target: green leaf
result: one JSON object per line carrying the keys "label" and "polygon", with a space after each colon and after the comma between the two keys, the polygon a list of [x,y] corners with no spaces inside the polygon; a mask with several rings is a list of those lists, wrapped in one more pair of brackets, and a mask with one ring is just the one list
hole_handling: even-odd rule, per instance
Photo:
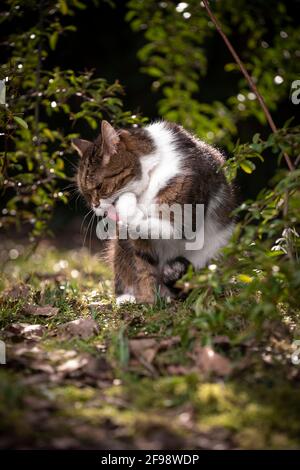
{"label": "green leaf", "polygon": [[231,72],[237,70],[238,67],[237,67],[236,63],[227,63],[226,65],[225,63],[224,70],[227,72]]}
{"label": "green leaf", "polygon": [[64,0],[60,0],[59,3],[60,9],[63,15],[64,13],[64,15],[68,14],[68,9],[67,2]]}
{"label": "green leaf", "polygon": [[56,46],[58,39],[58,32],[56,31],[50,36],[49,40],[49,44],[51,49],[53,50],[57,47]]}
{"label": "green leaf", "polygon": [[47,138],[49,138],[52,142],[56,139],[55,138],[51,130],[47,128],[43,129],[43,132]]}
{"label": "green leaf", "polygon": [[32,160],[28,158],[27,160],[27,164],[29,172],[31,172],[33,170],[34,166],[33,162]]}
{"label": "green leaf", "polygon": [[259,141],[260,135],[261,134],[257,133],[253,136],[252,142],[253,140],[253,143],[257,144]]}
{"label": "green leaf", "polygon": [[285,254],[284,251],[280,250],[275,250],[277,251],[271,251],[267,252],[267,256],[270,257],[276,257],[281,256]]}
{"label": "green leaf", "polygon": [[262,144],[258,143],[253,143],[249,145],[250,148],[255,151],[259,153],[262,152],[263,148]]}
{"label": "green leaf", "polygon": [[236,277],[242,282],[248,284],[252,282],[253,280],[254,279],[250,276],[245,274],[240,274]]}
{"label": "green leaf", "polygon": [[148,74],[153,77],[161,77],[163,73],[163,72],[156,67],[148,67],[147,70]]}
{"label": "green leaf", "polygon": [[25,128],[23,129],[28,129],[28,125],[22,118],[18,116],[14,116],[14,120],[20,125],[18,126]]}
{"label": "green leaf", "polygon": [[242,168],[245,173],[250,174],[256,169],[254,168],[256,168],[254,163],[248,160],[246,160],[240,163],[240,167]]}

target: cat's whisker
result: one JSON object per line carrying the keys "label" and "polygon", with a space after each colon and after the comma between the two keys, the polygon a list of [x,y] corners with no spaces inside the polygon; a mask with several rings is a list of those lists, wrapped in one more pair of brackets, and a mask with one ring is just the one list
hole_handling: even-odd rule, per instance
{"label": "cat's whisker", "polygon": [[77,186],[75,181],[66,186],[62,189],[64,191],[70,188],[76,188]]}
{"label": "cat's whisker", "polygon": [[92,209],[88,211],[85,215],[81,224],[80,231],[81,233],[82,231],[82,229],[85,221],[89,214],[92,214],[90,213],[94,210]]}
{"label": "cat's whisker", "polygon": [[72,190],[69,194],[69,202],[71,202],[75,196],[80,197],[80,193],[78,189],[76,189]]}
{"label": "cat's whisker", "polygon": [[90,222],[88,227],[88,231],[87,234],[89,238],[89,247],[90,249],[91,241],[91,232],[93,225],[94,215],[96,214],[92,214]]}
{"label": "cat's whisker", "polygon": [[66,191],[64,188],[64,191],[69,193],[72,194],[75,192],[79,191],[78,190],[77,188],[68,188]]}
{"label": "cat's whisker", "polygon": [[78,192],[78,190],[74,189],[67,191],[70,197],[71,196],[72,196]]}
{"label": "cat's whisker", "polygon": [[71,161],[67,158],[65,156],[65,160],[76,170],[77,173],[78,169],[78,165],[77,165]]}
{"label": "cat's whisker", "polygon": [[[85,232],[83,243],[83,246],[85,246],[86,239],[87,237],[91,222],[92,222],[93,218],[94,217],[91,217],[88,224],[87,228]],[[92,210],[88,213],[90,214]]]}
{"label": "cat's whisker", "polygon": [[91,252],[91,245],[92,235],[94,224],[95,219],[96,215],[95,212],[92,217],[92,221],[90,231],[90,235],[89,246]]}

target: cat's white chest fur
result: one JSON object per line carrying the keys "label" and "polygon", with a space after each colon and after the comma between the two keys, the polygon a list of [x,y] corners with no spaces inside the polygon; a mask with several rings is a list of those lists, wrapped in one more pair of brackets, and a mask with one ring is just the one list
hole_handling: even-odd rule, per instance
{"label": "cat's white chest fur", "polygon": [[[142,178],[136,182],[130,183],[126,189],[126,193],[122,194],[117,202],[116,207],[121,221],[128,222],[128,225],[136,225],[142,222],[141,230],[148,233],[150,227],[149,225],[150,221],[143,220],[142,215],[150,214],[152,209],[156,204],[156,198],[161,189],[165,188],[172,179],[183,171],[182,164],[182,156],[177,150],[174,141],[174,137],[171,131],[166,129],[163,122],[157,122],[146,126],[146,129],[149,133],[154,143],[155,149],[151,154],[146,155],[141,158],[142,174]],[[131,193],[136,194],[136,201],[132,197]],[[156,223],[152,220],[152,226]],[[136,211],[134,216],[130,215]]]}
{"label": "cat's white chest fur", "polygon": [[164,188],[171,180],[173,178],[182,172],[182,156],[177,150],[174,142],[174,138],[171,131],[165,128],[163,123],[157,122],[145,127],[155,144],[155,148],[154,152],[141,158],[142,171],[143,175],[148,175],[148,182],[140,194],[139,199],[140,204],[148,205],[155,204],[155,199],[160,190]]}

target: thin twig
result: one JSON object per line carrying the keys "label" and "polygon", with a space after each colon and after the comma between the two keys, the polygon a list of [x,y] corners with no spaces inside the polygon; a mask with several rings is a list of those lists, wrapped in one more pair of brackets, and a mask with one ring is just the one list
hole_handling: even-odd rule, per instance
{"label": "thin twig", "polygon": [[[203,0],[204,5],[206,10],[208,14],[232,55],[233,57],[247,81],[250,87],[256,96],[268,122],[273,133],[277,133],[277,128],[270,113],[262,96],[258,90],[254,82],[238,55],[227,36],[223,31],[219,22],[212,12],[208,4],[208,0]],[[295,169],[293,164],[289,156],[284,152],[284,157],[288,167],[291,172]]]}

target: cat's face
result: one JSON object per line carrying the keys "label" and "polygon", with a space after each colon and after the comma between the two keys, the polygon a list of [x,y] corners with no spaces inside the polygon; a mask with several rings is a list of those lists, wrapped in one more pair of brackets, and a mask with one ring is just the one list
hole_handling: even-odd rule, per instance
{"label": "cat's face", "polygon": [[124,192],[129,183],[139,178],[141,171],[141,167],[139,157],[145,146],[139,137],[129,131],[122,130],[118,132],[107,122],[103,121],[101,127],[101,133],[95,141],[95,143],[80,139],[75,139],[72,144],[76,149],[81,157],[78,168],[77,179],[77,183],[80,191],[88,203],[95,211],[97,215],[101,215],[101,211],[106,209],[109,205],[115,202],[118,196]]}

